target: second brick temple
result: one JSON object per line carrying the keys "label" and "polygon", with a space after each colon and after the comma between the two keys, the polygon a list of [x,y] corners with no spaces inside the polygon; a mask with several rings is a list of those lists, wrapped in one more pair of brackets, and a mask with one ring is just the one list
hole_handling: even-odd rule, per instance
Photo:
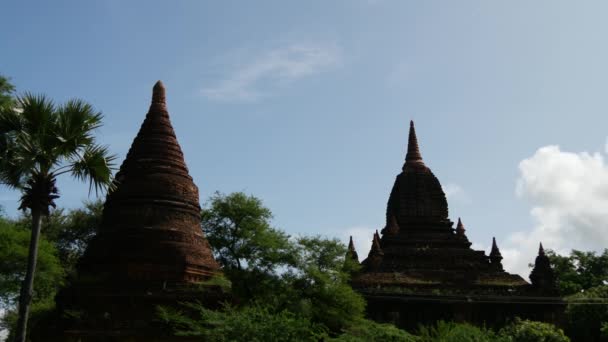
{"label": "second brick temple", "polygon": [[[466,321],[489,325],[499,325],[511,317],[531,318],[546,321],[556,321],[563,306],[561,299],[553,297],[555,293],[554,276],[541,246],[531,278],[531,284],[518,275],[505,272],[501,262],[502,256],[494,239],[490,255],[472,249],[461,220],[453,227],[454,223],[448,218],[448,206],[445,194],[439,181],[422,159],[413,123],[411,121],[406,159],[401,173],[397,176],[388,200],[385,227],[373,235],[371,249],[366,259],[361,262],[362,270],[353,277],[352,285],[368,299],[368,313],[371,318],[381,321],[390,321],[404,327],[441,319]],[[348,255],[355,260],[357,255],[351,242]]]}

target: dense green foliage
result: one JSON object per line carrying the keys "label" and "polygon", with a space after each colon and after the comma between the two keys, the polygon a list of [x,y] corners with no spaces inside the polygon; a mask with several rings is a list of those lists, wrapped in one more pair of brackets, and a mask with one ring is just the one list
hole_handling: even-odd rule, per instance
{"label": "dense green foliage", "polygon": [[[101,222],[103,207],[103,202],[99,199],[94,201],[85,201],[82,208],[66,210],[61,208],[51,211],[49,215],[43,218],[43,227],[42,236],[54,244],[63,267],[68,275],[72,274],[75,270],[76,263],[83,253],[90,240],[97,232]],[[25,214],[17,220],[16,224],[26,229],[29,229],[31,218],[29,214]]]}
{"label": "dense green foliage", "polygon": [[354,269],[355,265],[345,268],[344,257],[347,248],[336,239],[327,239],[319,237],[302,237],[294,239],[278,229],[272,228],[270,222],[273,213],[257,198],[240,193],[225,195],[216,192],[202,212],[202,226],[219,262],[223,265],[225,275],[233,284],[233,294],[239,303],[265,303],[265,309],[278,314],[286,310],[296,315],[309,319],[312,324],[333,333],[337,333],[353,322],[362,319],[365,305],[363,298],[349,286],[350,270]]}
{"label": "dense green foliage", "polygon": [[424,326],[420,328],[419,334],[420,342],[566,342],[570,341],[563,331],[550,324],[526,320],[517,319],[497,332],[487,329],[478,327],[465,323],[444,322],[440,321],[434,326]]}
{"label": "dense green foliage", "polygon": [[420,341],[420,339],[413,335],[390,324],[382,324],[369,320],[360,320],[345,330],[344,333],[335,338],[328,338],[327,341],[344,342],[411,342]]}
{"label": "dense green foliage", "polygon": [[497,336],[492,330],[481,328],[465,323],[459,323],[439,321],[435,326],[421,326],[419,329],[420,342],[427,342],[489,342],[497,340]]}
{"label": "dense green foliage", "polygon": [[607,330],[601,328],[608,323],[608,285],[602,285],[571,296],[567,298],[569,303],[566,312],[567,322],[566,333],[576,341],[598,341],[602,340],[602,331]]}
{"label": "dense green foliage", "polygon": [[322,336],[323,329],[310,322],[307,318],[286,310],[277,311],[266,306],[255,304],[243,307],[239,309],[227,306],[221,310],[210,310],[198,304],[189,304],[187,309],[193,309],[196,313],[195,318],[164,308],[159,308],[159,314],[162,320],[173,325],[178,336],[195,336],[200,337],[202,341],[292,341],[318,341],[318,337]]}
{"label": "dense green foliage", "polygon": [[513,323],[507,326],[499,331],[497,340],[505,342],[567,342],[571,340],[565,335],[563,331],[550,324],[540,322],[516,319]]}
{"label": "dense green foliage", "polygon": [[556,274],[558,290],[562,296],[571,295],[595,287],[608,283],[608,248],[603,253],[598,255],[594,252],[586,252],[573,250],[569,256],[558,255],[552,251],[548,251],[547,255]]}
{"label": "dense green foliage", "polygon": [[[15,305],[26,267],[30,236],[29,230],[23,229],[6,219],[0,218],[0,307],[9,308]],[[38,272],[35,282],[34,302],[44,302],[52,299],[58,288],[63,284],[64,274],[64,270],[57,255],[57,252],[52,243],[45,239],[41,239],[39,247],[38,264]]]}
{"label": "dense green foliage", "polygon": [[234,294],[242,300],[248,301],[261,295],[269,293],[278,286],[278,269],[293,265],[295,261],[293,246],[288,235],[270,225],[272,214],[268,208],[264,207],[259,199],[240,193],[225,195],[216,192],[203,209],[201,215],[202,228],[213,250],[217,260],[223,267],[223,272],[232,281]]}
{"label": "dense green foliage", "polygon": [[[215,252],[222,264],[227,278],[213,279],[214,284],[229,290],[233,287],[234,302],[216,311],[195,303],[187,303],[179,310],[159,307],[159,317],[179,335],[198,337],[206,341],[361,341],[496,341],[501,342],[524,341],[568,341],[562,331],[549,324],[518,320],[498,332],[466,324],[439,322],[434,326],[421,327],[414,335],[388,324],[382,324],[363,319],[364,301],[348,284],[351,272],[358,269],[358,265],[344,260],[347,248],[338,241],[317,236],[293,238],[270,225],[272,214],[257,198],[239,193],[227,195],[215,194],[204,209],[202,222],[208,237],[214,241]],[[35,328],[39,321],[53,312],[53,296],[58,286],[65,281],[65,274],[72,272],[76,261],[100,225],[102,206],[100,201],[84,204],[83,208],[71,210],[55,209],[44,221],[43,239],[36,288],[39,295],[32,307],[31,326]],[[590,341],[599,340],[601,326],[608,325],[606,306],[587,306],[572,304],[568,310],[570,328],[568,332],[576,340]],[[25,215],[14,222],[6,220],[0,221],[0,227],[8,226],[13,231],[23,234],[19,262],[26,263],[29,215]],[[598,288],[570,297],[595,302],[608,293],[604,288]],[[46,249],[52,256],[58,273],[45,275]],[[13,327],[16,321],[16,311],[10,311],[3,321],[3,327]],[[0,228],[0,246],[14,239],[2,236],[5,229]],[[18,281],[16,277],[12,284],[13,303],[18,289]],[[2,296],[8,296],[6,283],[1,283]],[[243,279],[251,280],[247,288],[238,286]],[[11,247],[1,247],[0,253],[15,249]],[[232,219],[240,223],[237,229],[233,224]],[[223,216],[227,213],[233,216],[229,219]],[[3,257],[9,265],[14,263]],[[237,237],[230,235],[237,231]]]}

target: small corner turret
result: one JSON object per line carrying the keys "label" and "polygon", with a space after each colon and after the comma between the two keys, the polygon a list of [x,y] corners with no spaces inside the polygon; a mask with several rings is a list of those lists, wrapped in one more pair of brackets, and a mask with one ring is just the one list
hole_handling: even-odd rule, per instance
{"label": "small corner turret", "polygon": [[504,270],[501,262],[503,258],[497,245],[495,237],[493,237],[492,246],[491,251],[489,256],[490,262],[494,270],[502,272]]}
{"label": "small corner turret", "polygon": [[551,265],[550,261],[548,257],[545,252],[541,242],[539,248],[538,256],[536,257],[534,267],[530,275],[530,279],[532,284],[532,288],[536,291],[542,294],[548,294],[552,295],[557,293],[556,277]]}

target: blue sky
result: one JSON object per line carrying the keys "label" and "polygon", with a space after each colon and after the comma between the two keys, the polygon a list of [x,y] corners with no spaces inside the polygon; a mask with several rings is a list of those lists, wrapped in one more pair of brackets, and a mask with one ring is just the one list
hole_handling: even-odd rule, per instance
{"label": "blue sky", "polygon": [[[415,120],[423,157],[448,191],[451,220],[461,217],[476,248],[488,249],[492,236],[496,236],[508,269],[527,275],[527,262],[532,262],[540,238],[547,247],[567,252],[570,248],[599,249],[608,244],[608,168],[605,164],[608,120],[607,2],[535,1],[391,1],[387,0],[215,2],[191,1],[107,1],[8,2],[0,14],[0,73],[10,77],[18,90],[45,93],[60,103],[74,96],[89,101],[106,116],[99,136],[122,160],[146,113],[153,85],[159,78],[166,84],[169,110],[190,171],[200,189],[202,202],[215,191],[244,191],[262,198],[275,214],[274,224],[292,234],[321,234],[343,238],[354,233],[358,248],[368,248],[372,230],[382,228],[388,194],[404,159],[409,119]],[[61,207],[77,207],[87,196],[87,186],[61,179]],[[10,215],[16,215],[18,193],[0,187],[0,203]]]}

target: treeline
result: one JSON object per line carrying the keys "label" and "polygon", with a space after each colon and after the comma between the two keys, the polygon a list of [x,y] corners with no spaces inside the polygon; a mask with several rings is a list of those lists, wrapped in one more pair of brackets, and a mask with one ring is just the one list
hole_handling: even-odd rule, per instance
{"label": "treeline", "polygon": [[[256,197],[240,193],[225,194],[216,193],[208,200],[201,213],[201,225],[218,261],[222,266],[223,276],[211,279],[209,284],[223,289],[233,300],[214,311],[194,302],[177,308],[158,307],[158,318],[176,335],[197,336],[206,341],[486,341],[569,341],[560,329],[545,323],[516,320],[499,331],[444,321],[408,332],[387,324],[382,324],[365,319],[365,300],[349,286],[350,275],[360,266],[345,257],[347,249],[339,240],[317,236],[291,236],[272,226],[272,212]],[[85,203],[83,208],[69,210],[57,209],[44,219],[30,329],[36,329],[38,323],[53,312],[55,293],[75,276],[76,263],[99,227],[102,210],[102,202]],[[567,257],[548,252],[556,271],[560,290],[572,301],[567,310],[566,334],[576,341],[600,340],[608,322],[608,307],[604,305],[585,305],[589,303],[604,303],[608,294],[608,288],[603,284],[608,278],[608,251],[602,254],[575,251]],[[1,322],[6,329],[14,327],[16,319],[15,305],[27,255],[30,216],[17,219],[0,218],[0,300],[8,312]]]}

